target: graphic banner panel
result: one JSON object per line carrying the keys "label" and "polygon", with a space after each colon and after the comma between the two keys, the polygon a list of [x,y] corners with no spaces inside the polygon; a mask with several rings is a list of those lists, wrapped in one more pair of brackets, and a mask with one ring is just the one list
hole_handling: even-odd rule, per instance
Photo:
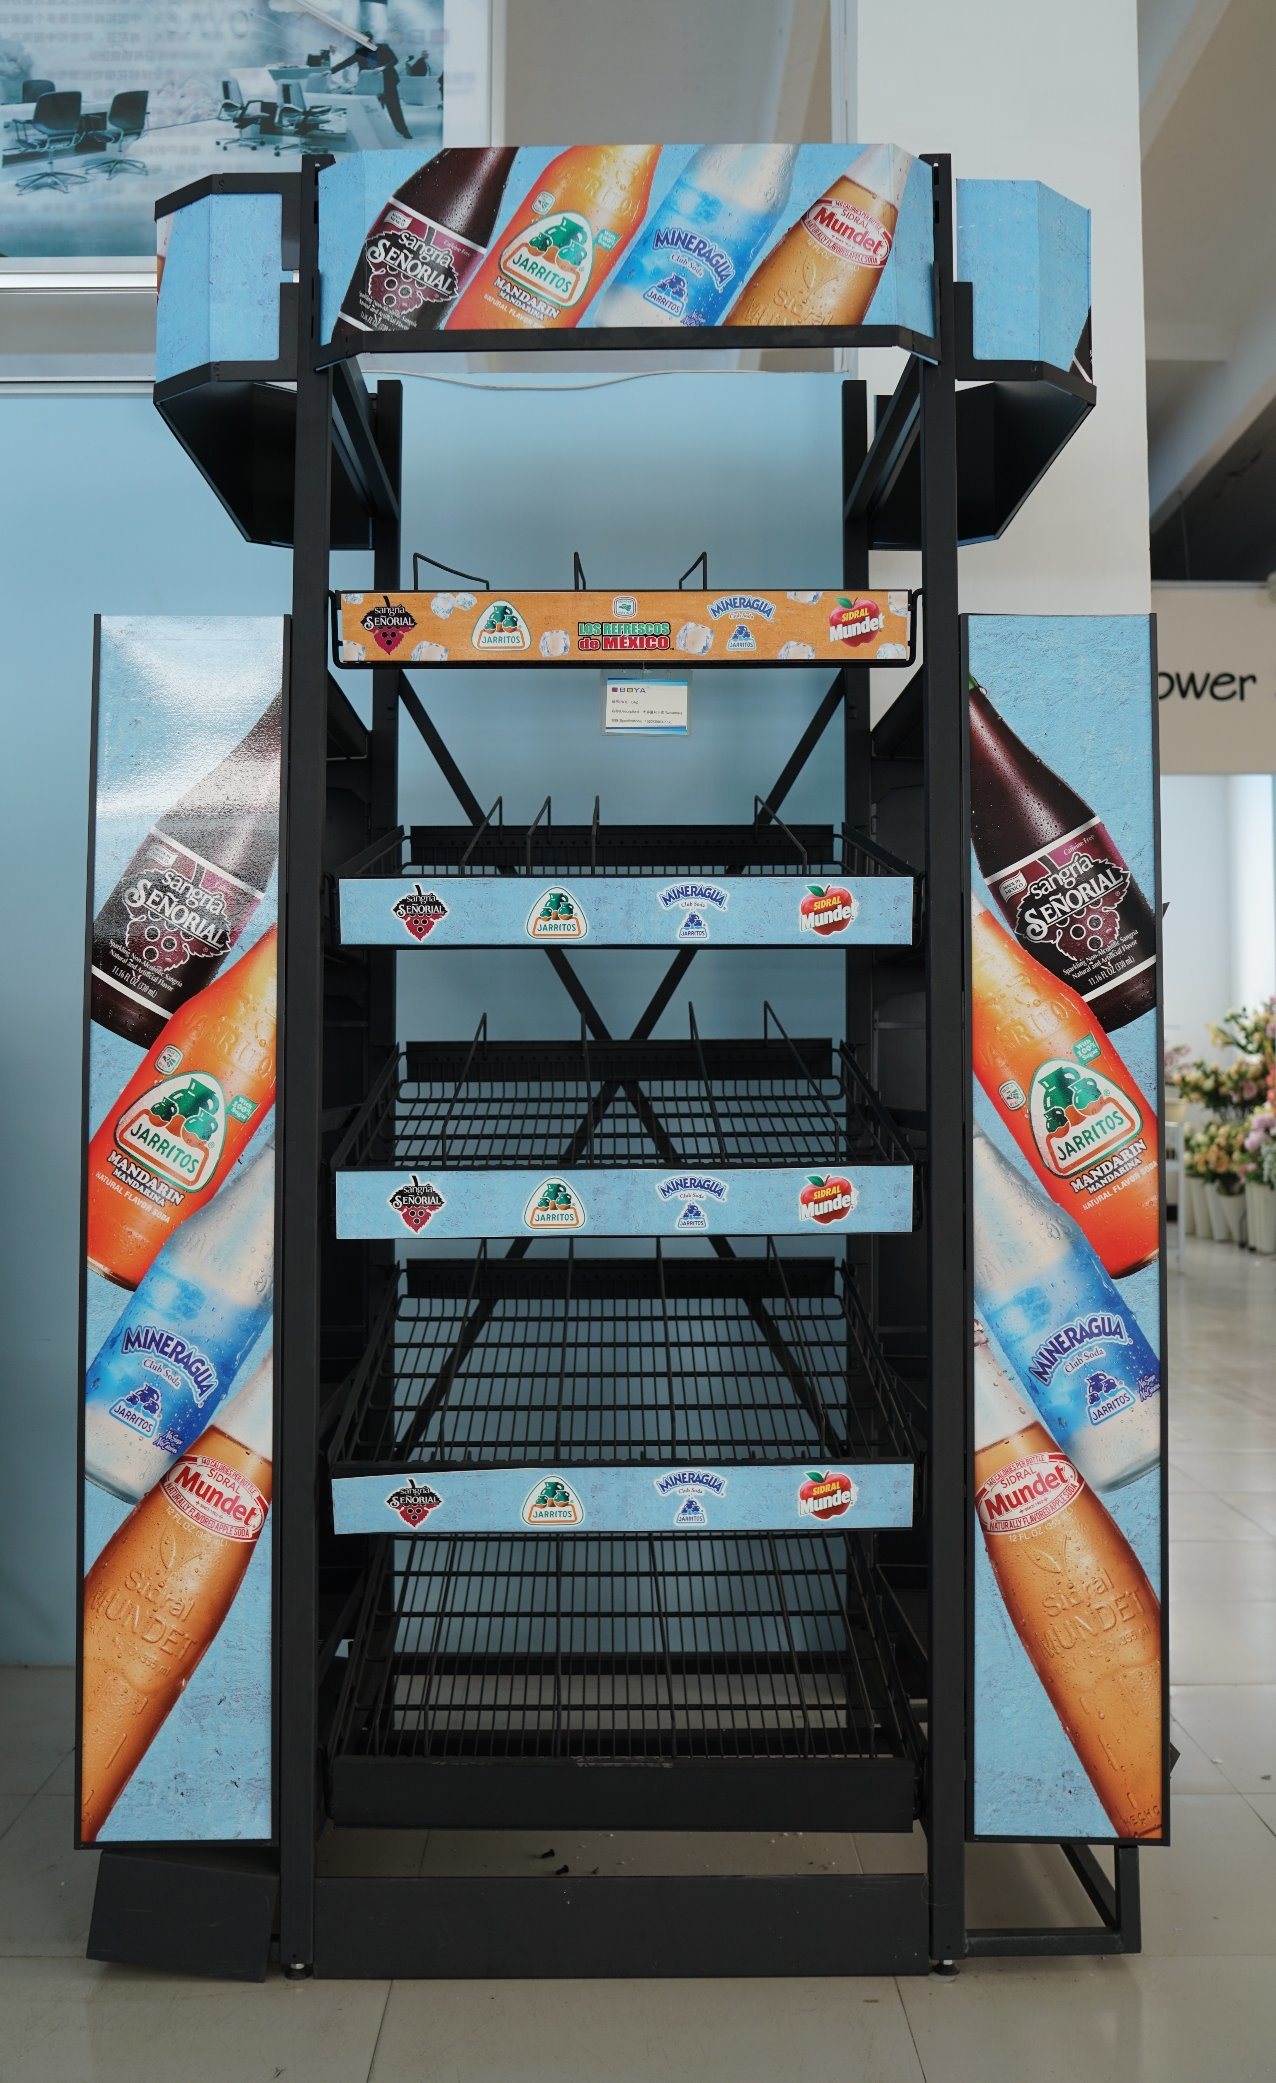
{"label": "graphic banner panel", "polygon": [[1146,618],[972,618],[967,621],[973,862],[972,973],[974,1092],[974,1832],[976,1836],[1157,1842],[1168,1835],[1165,1644],[1161,1599],[1165,1501],[1160,1090],[1154,711],[1150,625]]}
{"label": "graphic banner panel", "polygon": [[774,591],[521,592],[513,594],[442,590],[432,593],[342,593],[336,597],[336,662],[343,666],[374,667],[391,659],[411,665],[554,664],[609,665],[617,661],[646,662],[668,656],[684,664],[911,664],[914,654],[912,597],[905,589],[877,592],[859,588]]}
{"label": "graphic banner panel", "polygon": [[275,1168],[277,862],[285,648],[281,619],[135,619],[100,621],[93,721],[96,779],[90,971],[88,982],[82,1533],[84,1565],[78,1787],[81,1838],[87,1842],[261,1839],[271,1836],[271,1534]]}

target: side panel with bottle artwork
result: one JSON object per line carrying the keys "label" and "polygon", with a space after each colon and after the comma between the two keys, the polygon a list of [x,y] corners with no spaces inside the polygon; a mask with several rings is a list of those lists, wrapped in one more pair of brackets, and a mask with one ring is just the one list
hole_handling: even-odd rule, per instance
{"label": "side panel with bottle artwork", "polygon": [[1135,617],[967,618],[973,868],[972,985],[974,1101],[973,1723],[971,1827],[977,1837],[1157,1842],[1168,1839],[1167,1668],[1162,1588],[1165,1545],[1163,1194],[1159,1150],[1161,1068],[1154,664],[1149,620]]}
{"label": "side panel with bottle artwork", "polygon": [[98,622],[94,712],[94,798],[86,1025],[80,1677],[77,1791],[83,1843],[269,1839],[272,1832],[272,1591],[271,1544],[277,875],[285,625],[281,619],[104,618]]}

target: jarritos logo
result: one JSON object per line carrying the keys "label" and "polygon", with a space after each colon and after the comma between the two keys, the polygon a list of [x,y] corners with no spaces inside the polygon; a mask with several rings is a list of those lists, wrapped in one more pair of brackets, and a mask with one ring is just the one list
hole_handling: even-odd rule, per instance
{"label": "jarritos logo", "polygon": [[471,639],[473,648],[484,653],[508,653],[521,652],[530,648],[530,635],[526,621],[512,602],[501,598],[484,609],[475,625]]}
{"label": "jarritos logo", "polygon": [[559,309],[570,309],[580,302],[587,288],[593,264],[594,236],[588,220],[577,211],[551,211],[543,222],[521,229],[503,250],[500,257],[500,269],[510,281],[532,291]]}
{"label": "jarritos logo", "polygon": [[1081,1492],[1085,1484],[1070,1460],[1058,1450],[1023,1457],[1003,1466],[978,1489],[975,1502],[981,1526],[988,1535],[1012,1535],[1032,1531],[1062,1512]]}
{"label": "jarritos logo", "polygon": [[564,1478],[555,1475],[544,1478],[537,1482],[524,1500],[521,1513],[522,1522],[533,1527],[574,1527],[584,1523],[585,1511],[579,1497],[570,1483]]}
{"label": "jarritos logo", "polygon": [[858,1204],[858,1191],[849,1179],[840,1174],[831,1173],[823,1175],[809,1174],[799,1196],[799,1214],[801,1220],[811,1220],[822,1226],[845,1220]]}
{"label": "jarritos logo", "polygon": [[269,1507],[267,1499],[241,1471],[213,1457],[191,1452],[182,1458],[162,1479],[162,1489],[170,1504],[198,1528],[228,1540],[246,1543],[254,1541],[262,1530]]}
{"label": "jarritos logo", "polygon": [[165,1077],[136,1100],[117,1120],[113,1136],[118,1149],[141,1164],[167,1185],[186,1195],[201,1191],[216,1171],[225,1139],[226,1100],[222,1086],[211,1073]]}
{"label": "jarritos logo", "polygon": [[798,1514],[800,1518],[825,1523],[843,1516],[856,1504],[858,1491],[851,1477],[841,1470],[809,1471],[798,1492]]}
{"label": "jarritos logo", "polygon": [[528,916],[526,930],[530,938],[539,941],[583,940],[588,934],[588,921],[580,901],[568,889],[556,887],[548,889],[537,899]]}
{"label": "jarritos logo", "polygon": [[417,628],[416,620],[402,602],[393,602],[387,594],[380,603],[373,606],[361,618],[361,625],[376,644],[388,655],[393,653],[408,635]]}
{"label": "jarritos logo", "polygon": [[418,1483],[415,1478],[409,1477],[406,1482],[388,1494],[385,1501],[387,1506],[405,1525],[414,1530],[425,1522],[431,1514],[442,1506],[444,1500],[428,1483]]}
{"label": "jarritos logo", "polygon": [[884,614],[880,601],[870,598],[853,599],[847,596],[838,596],[829,613],[829,640],[854,648],[869,642],[882,633],[884,626]]}
{"label": "jarritos logo", "polygon": [[392,906],[393,915],[400,921],[410,936],[418,943],[424,942],[449,914],[449,908],[434,890],[423,891],[420,883],[416,883],[413,889],[404,893]]}
{"label": "jarritos logo", "polygon": [[1028,1096],[1029,1117],[1034,1139],[1043,1164],[1063,1181],[1089,1170],[1098,1160],[1109,1158],[1141,1133],[1143,1119],[1133,1101],[1093,1066],[1084,1070],[1064,1059],[1050,1059],[1035,1070]]}
{"label": "jarritos logo", "polygon": [[586,1225],[586,1210],[576,1191],[563,1180],[547,1179],[534,1191],[525,1208],[524,1224],[534,1231],[581,1229]]}
{"label": "jarritos logo", "polygon": [[388,1196],[387,1205],[398,1214],[407,1229],[414,1234],[420,1234],[446,1204],[445,1197],[430,1181],[422,1182],[414,1173],[408,1181],[403,1183]]}
{"label": "jarritos logo", "polygon": [[859,902],[847,887],[835,884],[823,885],[809,885],[800,903],[799,921],[801,932],[810,932],[821,938],[827,938],[845,931],[857,919]]}
{"label": "jarritos logo", "polygon": [[802,219],[803,226],[814,241],[839,259],[857,266],[877,270],[885,268],[892,248],[892,237],[883,225],[866,211],[842,198],[826,194],[813,203]]}

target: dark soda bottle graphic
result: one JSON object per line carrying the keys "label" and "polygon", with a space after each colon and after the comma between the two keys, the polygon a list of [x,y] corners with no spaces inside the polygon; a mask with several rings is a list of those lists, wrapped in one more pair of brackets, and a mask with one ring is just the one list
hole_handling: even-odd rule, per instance
{"label": "dark soda bottle graphic", "polygon": [[234,748],[157,819],[98,913],[93,926],[91,1012],[94,1021],[144,1048],[151,1046],[175,1011],[213,978],[251,920],[273,871],[279,844],[279,788],[282,696],[278,696]]}
{"label": "dark soda bottle graphic", "polygon": [[370,229],[357,262],[334,331],[335,335],[402,334],[436,328],[443,322],[483,256],[495,223],[516,148],[448,148],[434,155],[390,197]]}
{"label": "dark soda bottle graphic", "polygon": [[1150,906],[1098,814],[1011,730],[973,676],[969,696],[972,841],[981,871],[1002,914],[1022,946],[1047,970],[1078,993],[1104,1030],[1111,1032],[1155,1007],[1157,986],[1155,921]]}

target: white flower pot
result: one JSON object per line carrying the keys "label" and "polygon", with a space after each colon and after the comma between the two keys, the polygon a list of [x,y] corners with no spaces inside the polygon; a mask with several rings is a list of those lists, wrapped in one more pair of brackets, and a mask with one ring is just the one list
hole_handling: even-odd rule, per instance
{"label": "white flower pot", "polygon": [[1207,1239],[1211,1236],[1211,1228],[1208,1198],[1208,1189],[1206,1183],[1198,1177],[1189,1175],[1186,1180],[1186,1187],[1192,1213],[1192,1230],[1194,1234]]}
{"label": "white flower pot", "polygon": [[1209,1213],[1210,1233],[1214,1241],[1226,1243],[1234,1240],[1233,1226],[1227,1211],[1229,1197],[1223,1195],[1217,1185],[1211,1182],[1207,1184],[1206,1190]]}
{"label": "white flower pot", "polygon": [[1245,1193],[1248,1233],[1249,1242],[1255,1251],[1267,1255],[1276,1255],[1276,1188],[1259,1183],[1247,1182]]}
{"label": "white flower pot", "polygon": [[1194,1183],[1186,1173],[1180,1159],[1178,1167],[1177,1218],[1181,1233],[1185,1237],[1197,1234],[1195,1198],[1193,1192]]}

